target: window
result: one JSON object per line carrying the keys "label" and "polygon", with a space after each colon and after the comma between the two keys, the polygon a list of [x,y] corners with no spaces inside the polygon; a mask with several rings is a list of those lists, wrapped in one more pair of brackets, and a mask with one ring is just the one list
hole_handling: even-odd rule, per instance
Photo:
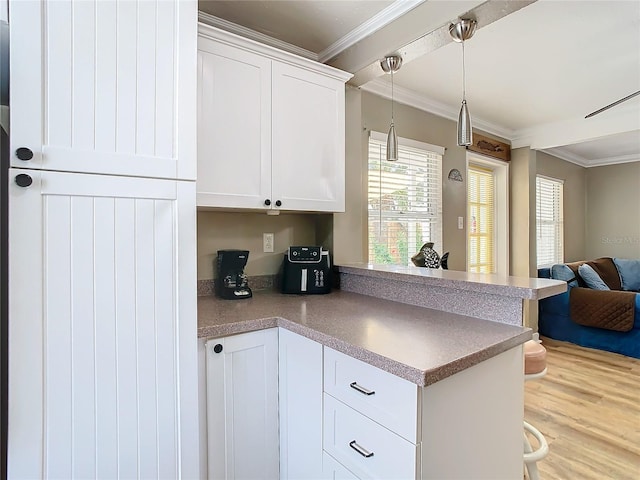
{"label": "window", "polygon": [[399,138],[398,160],[393,162],[386,161],[386,135],[371,131],[369,142],[368,165],[368,257],[370,263],[385,264],[411,265],[411,258],[426,241],[434,242],[434,249],[442,251],[442,206],[441,175],[443,148],[406,139]]}
{"label": "window", "polygon": [[468,197],[467,201],[468,209],[468,271],[476,273],[495,273],[495,248],[494,244],[495,234],[495,176],[493,170],[470,164],[468,170],[468,187],[467,191]]}
{"label": "window", "polygon": [[558,263],[562,263],[564,259],[563,244],[563,181],[542,176],[536,176],[536,226],[537,248],[537,267],[549,266]]}

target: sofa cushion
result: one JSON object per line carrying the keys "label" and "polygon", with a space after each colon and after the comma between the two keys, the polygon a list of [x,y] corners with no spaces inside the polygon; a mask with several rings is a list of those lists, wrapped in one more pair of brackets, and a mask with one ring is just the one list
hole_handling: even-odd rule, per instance
{"label": "sofa cushion", "polygon": [[609,286],[604,282],[592,266],[590,266],[587,262],[579,267],[578,271],[580,275],[586,284],[588,288],[595,290],[610,290]]}
{"label": "sofa cushion", "polygon": [[614,258],[613,261],[619,273],[623,290],[632,291],[640,291],[640,260]]}
{"label": "sofa cushion", "polygon": [[566,281],[569,287],[574,287],[578,286],[577,273],[572,270],[568,265],[564,264],[556,264],[551,267],[550,274],[550,278],[559,280]]}
{"label": "sofa cushion", "polygon": [[578,284],[578,286],[583,287],[587,287],[586,283],[584,281],[580,276],[578,272],[578,270],[579,266],[585,263],[585,261],[579,261],[575,262],[567,263],[565,265],[573,272],[575,277],[576,277]]}
{"label": "sofa cushion", "polygon": [[622,290],[622,286],[619,273],[611,257],[605,257],[586,262],[598,275],[611,290]]}

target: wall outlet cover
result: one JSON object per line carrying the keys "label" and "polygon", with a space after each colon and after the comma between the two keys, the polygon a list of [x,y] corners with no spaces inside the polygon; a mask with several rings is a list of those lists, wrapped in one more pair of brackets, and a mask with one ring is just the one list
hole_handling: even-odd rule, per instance
{"label": "wall outlet cover", "polygon": [[274,251],[274,233],[263,233],[263,253],[273,253]]}

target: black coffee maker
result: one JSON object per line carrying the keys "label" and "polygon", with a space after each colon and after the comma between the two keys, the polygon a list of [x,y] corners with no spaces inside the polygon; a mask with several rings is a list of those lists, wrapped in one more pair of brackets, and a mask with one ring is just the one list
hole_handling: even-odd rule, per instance
{"label": "black coffee maker", "polygon": [[248,285],[247,277],[243,271],[248,259],[249,251],[245,250],[229,250],[218,250],[217,263],[217,276],[215,282],[215,291],[217,296],[224,299],[243,299],[252,297],[252,292]]}

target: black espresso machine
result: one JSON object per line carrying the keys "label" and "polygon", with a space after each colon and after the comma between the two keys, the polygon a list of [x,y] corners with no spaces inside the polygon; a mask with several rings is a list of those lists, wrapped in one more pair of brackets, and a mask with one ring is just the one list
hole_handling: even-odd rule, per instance
{"label": "black espresso machine", "polygon": [[252,297],[252,292],[248,285],[247,276],[243,271],[248,259],[249,251],[245,250],[218,250],[217,265],[217,276],[214,284],[216,295],[221,298],[226,299],[243,299]]}
{"label": "black espresso machine", "polygon": [[284,256],[282,270],[281,289],[282,293],[293,294],[325,294],[331,292],[331,276],[329,252],[324,250],[319,246],[290,246]]}

